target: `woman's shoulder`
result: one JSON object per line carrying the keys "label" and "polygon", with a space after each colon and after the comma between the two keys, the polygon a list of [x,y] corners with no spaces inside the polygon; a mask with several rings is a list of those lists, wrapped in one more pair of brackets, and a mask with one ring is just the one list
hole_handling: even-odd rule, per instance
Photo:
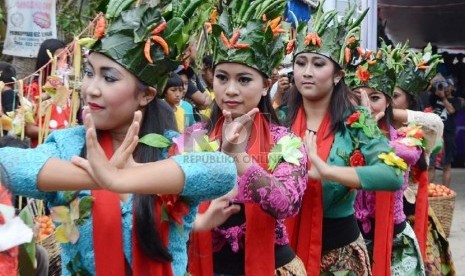
{"label": "woman's shoulder", "polygon": [[58,142],[62,141],[67,140],[69,144],[72,140],[81,140],[85,139],[85,130],[84,126],[77,126],[75,127],[74,127],[63,129],[53,131],[48,137],[46,141],[44,142]]}
{"label": "woman's shoulder", "polygon": [[274,124],[270,124],[270,132],[272,136],[274,142],[276,143],[278,140],[287,135],[295,136],[297,136],[293,133],[287,128],[286,127]]}

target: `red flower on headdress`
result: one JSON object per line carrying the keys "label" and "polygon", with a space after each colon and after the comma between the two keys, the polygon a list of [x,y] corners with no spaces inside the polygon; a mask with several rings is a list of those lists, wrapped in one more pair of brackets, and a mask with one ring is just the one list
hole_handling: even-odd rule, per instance
{"label": "red flower on headdress", "polygon": [[361,66],[358,66],[358,68],[356,72],[356,76],[362,83],[366,83],[370,78],[370,73],[366,69]]}

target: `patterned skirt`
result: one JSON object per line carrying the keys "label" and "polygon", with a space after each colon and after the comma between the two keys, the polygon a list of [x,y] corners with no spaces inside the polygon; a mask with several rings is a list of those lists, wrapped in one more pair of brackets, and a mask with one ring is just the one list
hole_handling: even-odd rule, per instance
{"label": "patterned skirt", "polygon": [[396,235],[393,241],[392,258],[391,271],[393,276],[405,276],[409,275],[416,276],[420,276],[425,275],[425,271],[421,254],[417,239],[413,230],[411,226],[407,224],[403,232]]}
{"label": "patterned skirt", "polygon": [[431,208],[429,208],[428,217],[428,230],[427,237],[426,260],[424,260],[426,275],[431,276],[452,276],[456,275],[455,268],[452,258],[450,247],[445,234],[441,225],[436,216]]}
{"label": "patterned skirt", "polygon": [[[285,265],[280,267],[275,270],[275,276],[305,276],[307,275],[305,267],[301,259],[296,256],[294,259]],[[232,275],[215,273],[214,276],[242,276],[240,275]]]}
{"label": "patterned skirt", "polygon": [[323,276],[337,275],[358,276],[371,276],[371,269],[369,255],[364,241],[361,234],[358,239],[350,244],[341,248],[334,249],[326,251],[323,251],[320,267],[320,275]]}
{"label": "patterned skirt", "polygon": [[[407,223],[405,229],[400,233],[396,235],[393,241],[392,255],[391,260],[391,275],[396,276],[421,276],[425,275],[425,271],[417,239],[413,230],[411,226]],[[365,240],[371,258],[373,249],[373,242],[370,240]]]}
{"label": "patterned skirt", "polygon": [[305,276],[307,275],[305,267],[303,263],[300,258],[296,256],[292,261],[285,265],[275,270],[275,276]]}

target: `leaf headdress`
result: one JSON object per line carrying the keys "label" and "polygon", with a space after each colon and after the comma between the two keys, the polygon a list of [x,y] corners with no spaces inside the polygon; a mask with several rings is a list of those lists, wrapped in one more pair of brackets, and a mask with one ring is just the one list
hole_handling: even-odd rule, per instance
{"label": "leaf headdress", "polygon": [[439,63],[442,62],[441,55],[436,54],[432,54],[432,49],[431,44],[428,44],[423,51],[417,53],[410,49],[408,50],[408,54],[405,66],[402,70],[397,71],[397,86],[406,92],[415,95],[423,91],[428,85],[431,79],[435,76],[436,72],[436,68]]}
{"label": "leaf headdress", "polygon": [[156,6],[150,6],[145,4],[135,7],[137,0],[110,0],[107,9],[105,16],[99,19],[93,37],[81,39],[91,51],[106,55],[127,69],[145,83],[158,89],[158,93],[162,92],[170,73],[182,63],[182,53],[188,45],[192,26],[189,21],[194,18],[198,7],[208,0],[180,1],[174,1],[170,4],[165,4],[166,0]]}
{"label": "leaf headdress", "polygon": [[223,6],[218,19],[216,15],[216,10],[208,23],[211,28],[210,43],[212,47],[214,64],[227,62],[240,63],[256,69],[268,77],[271,75],[272,69],[278,66],[283,59],[285,46],[282,37],[282,33],[286,31],[281,26],[281,15],[284,11],[285,0],[277,0],[273,1],[267,0],[241,1],[235,0],[228,6]]}
{"label": "leaf headdress", "polygon": [[303,52],[309,52],[323,55],[331,59],[344,69],[351,61],[353,57],[352,52],[359,45],[360,39],[360,25],[368,11],[368,9],[363,12],[355,19],[352,18],[356,8],[354,4],[345,16],[339,19],[337,11],[331,10],[324,12],[323,7],[324,1],[321,1],[314,12],[310,21],[308,24],[304,23],[299,24],[297,28],[296,46],[294,50],[294,56]]}
{"label": "leaf headdress", "polygon": [[354,61],[347,67],[346,72],[347,73],[346,80],[349,87],[353,89],[360,87],[369,87],[381,92],[392,98],[396,84],[396,72],[401,70],[404,68],[407,56],[407,43],[403,44],[399,44],[394,47],[387,45],[383,42],[380,48],[376,53],[370,50],[364,50],[359,47],[356,48],[358,55],[358,59]]}

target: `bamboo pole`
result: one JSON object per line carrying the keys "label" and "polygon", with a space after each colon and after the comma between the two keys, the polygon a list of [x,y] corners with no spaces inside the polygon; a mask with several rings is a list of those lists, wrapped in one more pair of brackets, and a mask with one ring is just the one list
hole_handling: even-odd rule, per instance
{"label": "bamboo pole", "polygon": [[[24,88],[23,81],[22,79],[17,82],[18,88],[18,92],[21,105],[25,104],[24,103],[24,98],[23,100],[24,94]],[[21,140],[24,140],[25,136],[25,126],[26,122],[25,121],[25,117],[23,113],[23,123],[21,129],[21,137],[20,135]]]}
{"label": "bamboo pole", "polygon": [[43,142],[48,137],[49,131],[49,125],[51,117],[52,109],[52,105],[50,105],[47,110],[47,112],[44,123],[44,133]]}
{"label": "bamboo pole", "polygon": [[[38,135],[38,143],[39,145],[42,144],[43,138],[42,118],[42,86],[39,81],[39,92],[38,107],[37,111],[38,117],[38,128],[39,126]],[[42,69],[39,73],[39,80],[41,80],[42,80],[43,76],[43,71]]]}

